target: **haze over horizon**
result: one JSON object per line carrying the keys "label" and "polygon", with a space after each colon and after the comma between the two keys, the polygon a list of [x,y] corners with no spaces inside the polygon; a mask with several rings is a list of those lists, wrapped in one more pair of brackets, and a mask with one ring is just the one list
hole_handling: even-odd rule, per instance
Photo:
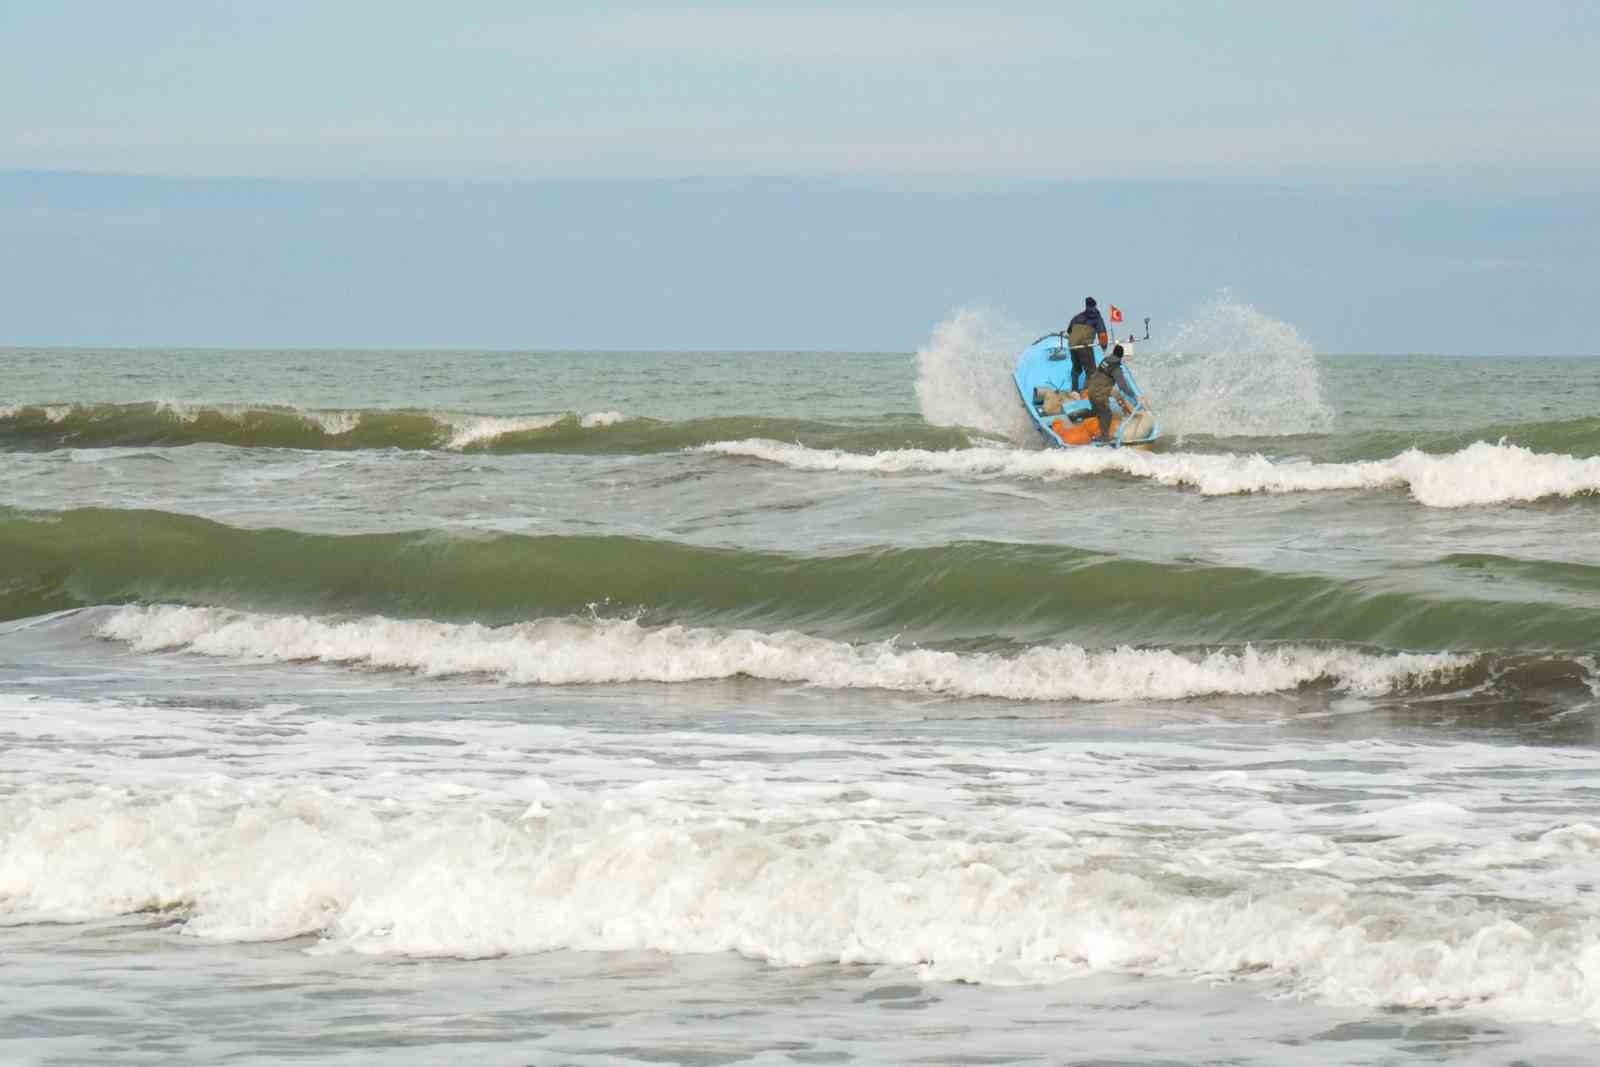
{"label": "haze over horizon", "polygon": [[1057,327],[1091,293],[1169,324],[1224,291],[1292,325],[1324,353],[1586,354],[1597,351],[1584,316],[1600,265],[1600,78],[1590,60],[1600,42],[1600,10],[1559,0],[1519,5],[1360,3],[1321,8],[1199,3],[932,5],[524,4],[479,0],[454,6],[70,2],[0,4],[0,292],[0,344],[914,350],[955,309],[979,305],[1040,332]]}

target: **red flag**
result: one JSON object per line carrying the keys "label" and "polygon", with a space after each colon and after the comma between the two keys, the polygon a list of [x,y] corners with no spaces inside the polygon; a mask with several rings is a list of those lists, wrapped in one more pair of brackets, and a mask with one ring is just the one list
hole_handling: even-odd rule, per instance
{"label": "red flag", "polygon": [[1113,323],[1121,323],[1123,320],[1123,314],[1119,308],[1114,305],[1110,305],[1110,321]]}

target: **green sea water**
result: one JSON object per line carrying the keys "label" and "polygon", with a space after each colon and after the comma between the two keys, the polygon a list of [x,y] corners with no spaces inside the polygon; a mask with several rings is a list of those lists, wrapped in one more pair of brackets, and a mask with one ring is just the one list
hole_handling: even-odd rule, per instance
{"label": "green sea water", "polygon": [[0,943],[14,995],[0,1006],[0,1057],[26,1063],[449,1062],[466,1048],[491,1063],[1180,1063],[1202,1046],[1233,1063],[1586,1063],[1595,1038],[1600,917],[1591,893],[1600,832],[1600,359],[1319,355],[1287,325],[1232,305],[1140,346],[1130,360],[1164,431],[1151,450],[1048,450],[1023,415],[1009,366],[1031,335],[977,314],[954,315],[914,352],[875,353],[0,350]]}

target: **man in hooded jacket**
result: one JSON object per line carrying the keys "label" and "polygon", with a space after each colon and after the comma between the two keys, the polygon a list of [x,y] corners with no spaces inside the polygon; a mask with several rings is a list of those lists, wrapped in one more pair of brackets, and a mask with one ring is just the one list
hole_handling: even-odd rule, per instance
{"label": "man in hooded jacket", "polygon": [[1065,332],[1067,344],[1072,360],[1070,388],[1073,392],[1079,391],[1088,377],[1095,369],[1093,345],[1097,339],[1103,353],[1107,348],[1108,338],[1106,326],[1093,296],[1085,299],[1085,308],[1071,319]]}

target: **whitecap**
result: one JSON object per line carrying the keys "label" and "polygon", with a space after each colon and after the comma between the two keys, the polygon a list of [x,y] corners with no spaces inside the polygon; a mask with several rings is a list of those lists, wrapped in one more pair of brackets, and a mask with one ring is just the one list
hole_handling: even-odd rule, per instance
{"label": "whitecap", "polygon": [[1178,700],[1213,694],[1260,695],[1322,683],[1359,694],[1380,694],[1451,675],[1474,663],[1474,657],[1449,654],[1375,654],[1347,649],[1304,646],[1250,647],[1190,655],[1164,649],[1086,649],[1077,645],[1041,646],[1011,655],[902,647],[893,641],[852,644],[797,633],[670,626],[646,627],[633,620],[550,619],[502,627],[369,617],[350,620],[252,614],[219,609],[158,605],[121,607],[97,629],[100,636],[127,642],[140,651],[178,650],[206,655],[284,662],[317,661],[413,671],[438,676],[482,673],[520,684],[590,684],[644,681],[671,683],[742,676],[820,686],[1032,701]]}

